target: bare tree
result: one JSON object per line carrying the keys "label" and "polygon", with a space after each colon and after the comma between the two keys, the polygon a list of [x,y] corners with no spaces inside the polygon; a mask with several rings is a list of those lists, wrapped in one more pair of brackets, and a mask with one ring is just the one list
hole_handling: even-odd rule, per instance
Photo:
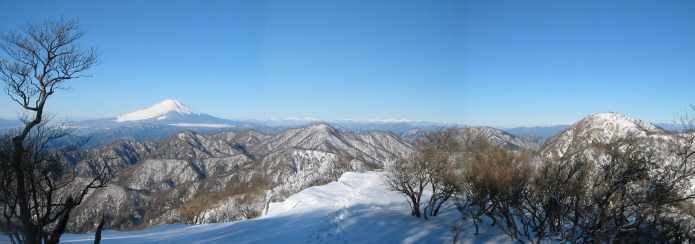
{"label": "bare tree", "polygon": [[428,215],[433,216],[437,216],[443,204],[450,199],[453,194],[458,188],[457,176],[455,170],[459,167],[457,159],[454,155],[460,151],[461,147],[458,141],[458,130],[454,127],[447,128],[441,127],[434,131],[425,135],[420,142],[420,148],[416,154],[418,160],[425,163],[424,168],[427,172],[429,186],[433,192],[424,210],[424,216],[426,220]]}
{"label": "bare tree", "polygon": [[545,163],[532,173],[529,181],[526,185],[516,210],[515,215],[522,227],[518,229],[517,236],[526,238],[531,242],[540,243],[549,238],[559,241],[568,241],[565,237],[577,236],[571,228],[566,228],[565,221],[567,215],[577,218],[582,216],[571,211],[587,199],[586,188],[590,173],[594,170],[594,165],[585,160],[564,160],[556,163],[552,162]]}
{"label": "bare tree", "polygon": [[494,223],[504,220],[505,224],[514,225],[514,221],[510,221],[509,208],[518,200],[526,181],[529,171],[526,164],[506,148],[492,144],[484,138],[468,146],[461,180],[461,186],[456,195],[456,201],[457,209],[466,217],[472,219],[477,232],[481,216],[485,215],[493,219]]}
{"label": "bare tree", "polygon": [[257,196],[247,193],[238,197],[234,199],[235,206],[243,217],[245,219],[251,219],[256,217],[260,215],[260,211],[256,207],[256,200]]}
{"label": "bare tree", "polygon": [[421,214],[420,208],[422,204],[422,195],[428,182],[428,176],[424,168],[424,164],[414,159],[399,158],[394,162],[386,167],[386,175],[385,180],[388,187],[392,190],[405,195],[411,207],[411,215],[420,218]]}
{"label": "bare tree", "polygon": [[328,173],[330,180],[336,181],[346,172],[352,171],[352,167],[350,163],[351,163],[354,158],[353,156],[338,155],[335,159],[329,162],[329,169]]}
{"label": "bare tree", "polygon": [[[24,125],[22,129],[11,135],[9,152],[2,159],[2,204],[7,227],[14,242],[41,243],[57,243],[64,232],[72,209],[81,203],[84,197],[91,189],[104,186],[109,178],[106,165],[87,165],[89,176],[79,175],[76,166],[64,163],[59,158],[76,147],[56,147],[50,142],[68,134],[70,130],[60,126],[48,126],[45,106],[49,97],[59,90],[67,89],[66,81],[87,76],[82,73],[98,63],[96,49],[85,49],[76,43],[85,33],[80,27],[77,21],[61,19],[57,21],[48,21],[38,24],[29,23],[21,26],[15,31],[5,32],[0,35],[0,49],[6,54],[0,58],[0,78],[5,84],[5,91],[24,111],[22,118]],[[16,221],[19,230],[15,230],[13,226]]]}
{"label": "bare tree", "polygon": [[[531,182],[521,196],[520,204],[512,205],[516,218],[521,225],[518,229],[509,228],[504,232],[516,239],[522,236],[531,241],[541,242],[545,238],[563,242],[617,242],[621,243],[646,242],[692,242],[695,238],[695,217],[690,210],[693,206],[692,201],[695,197],[691,183],[695,175],[692,159],[680,157],[686,154],[682,138],[674,140],[674,148],[679,149],[662,155],[653,150],[658,144],[667,142],[650,139],[627,137],[607,143],[592,143],[595,154],[570,155],[556,162],[546,162],[532,178]],[[677,137],[689,137],[682,134]],[[497,226],[504,230],[504,225]]]}
{"label": "bare tree", "polygon": [[[419,149],[414,152],[406,158],[400,158],[390,165],[386,166],[386,182],[390,189],[405,195],[411,206],[411,215],[418,217],[424,216],[428,220],[428,214],[431,216],[436,216],[444,203],[450,198],[455,191],[458,185],[453,166],[456,163],[453,157],[454,152],[460,148],[456,139],[457,133],[456,128],[441,128],[427,134],[419,141]],[[427,186],[431,187],[432,193],[430,199],[423,203],[422,198],[424,191]],[[419,208],[424,204],[423,213]]]}

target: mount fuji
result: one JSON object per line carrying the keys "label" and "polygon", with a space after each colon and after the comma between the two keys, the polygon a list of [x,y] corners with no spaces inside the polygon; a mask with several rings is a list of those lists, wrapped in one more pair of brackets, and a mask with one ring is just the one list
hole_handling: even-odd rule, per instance
{"label": "mount fuji", "polygon": [[[73,122],[68,124],[77,130],[73,134],[76,136],[91,138],[85,146],[89,148],[109,144],[122,139],[139,141],[144,140],[160,140],[176,133],[182,130],[189,130],[201,133],[214,133],[226,130],[238,130],[255,129],[263,132],[265,127],[261,127],[251,123],[246,122],[223,119],[206,114],[198,112],[184,105],[179,101],[171,99],[167,99],[148,108],[141,109],[133,112],[114,117],[101,119]],[[70,140],[74,138],[66,138]]]}
{"label": "mount fuji", "polygon": [[126,126],[147,124],[154,125],[165,125],[181,127],[228,128],[244,126],[251,127],[251,123],[224,119],[198,112],[184,105],[179,101],[171,99],[166,99],[148,108],[140,109],[136,111],[118,116],[110,118],[73,122],[72,124],[79,128],[95,128],[106,129]]}
{"label": "mount fuji", "polygon": [[123,115],[116,117],[116,121],[119,122],[133,121],[144,120],[155,118],[158,120],[166,119],[168,115],[169,116],[186,116],[191,115],[196,116],[200,116],[201,114],[183,105],[177,100],[167,99],[149,108],[138,110],[134,112]]}
{"label": "mount fuji", "polygon": [[166,124],[174,126],[189,127],[209,127],[216,128],[233,127],[246,124],[243,122],[232,121],[215,117],[207,114],[200,113],[183,105],[179,101],[171,99],[167,99],[148,108],[138,110],[134,112],[118,116],[113,120],[118,123],[141,123],[143,122],[161,124]]}

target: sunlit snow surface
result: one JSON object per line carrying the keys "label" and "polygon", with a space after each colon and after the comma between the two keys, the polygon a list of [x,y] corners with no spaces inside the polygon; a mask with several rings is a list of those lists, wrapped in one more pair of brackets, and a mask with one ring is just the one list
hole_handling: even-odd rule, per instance
{"label": "sunlit snow surface", "polygon": [[149,119],[157,117],[158,120],[166,119],[166,116],[161,116],[163,115],[172,112],[184,115],[199,115],[201,114],[183,105],[177,100],[167,99],[149,108],[141,109],[131,113],[119,116],[116,119],[117,122],[134,121]]}
{"label": "sunlit snow surface", "polygon": [[[194,225],[174,224],[141,231],[123,232],[104,230],[101,243],[451,243],[453,236],[452,230],[458,219],[458,214],[451,206],[438,216],[428,221],[409,216],[409,207],[404,197],[388,190],[383,184],[381,172],[351,172],[343,175],[340,180],[326,185],[308,188],[290,197],[284,202],[271,204],[267,215],[251,220],[216,224]],[[480,234],[473,236],[473,227],[468,221],[461,235],[462,243],[506,243],[510,240],[497,229],[486,224],[482,224]],[[69,243],[93,243],[94,232],[82,235],[64,235],[60,242]],[[4,235],[0,241],[8,241]]]}

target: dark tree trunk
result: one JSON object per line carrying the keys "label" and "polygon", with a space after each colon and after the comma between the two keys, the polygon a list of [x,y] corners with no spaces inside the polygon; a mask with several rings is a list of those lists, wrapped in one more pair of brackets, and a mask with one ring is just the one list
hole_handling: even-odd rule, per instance
{"label": "dark tree trunk", "polygon": [[34,226],[31,220],[31,215],[29,207],[29,199],[26,191],[25,176],[22,167],[22,159],[25,152],[23,145],[23,143],[25,136],[20,135],[12,139],[13,143],[13,150],[12,165],[17,181],[15,192],[20,212],[19,217],[22,224],[22,233],[24,241],[30,243],[40,243],[41,241],[36,234],[34,230]]}
{"label": "dark tree trunk", "polygon": [[105,216],[102,215],[101,221],[100,222],[96,230],[94,244],[99,244],[101,239],[101,233],[103,229],[103,227],[105,223]]}

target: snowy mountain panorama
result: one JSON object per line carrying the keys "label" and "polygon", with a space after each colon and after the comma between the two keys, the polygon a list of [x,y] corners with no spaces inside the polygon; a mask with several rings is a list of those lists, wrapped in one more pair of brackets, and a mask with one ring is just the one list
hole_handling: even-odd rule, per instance
{"label": "snowy mountain panorama", "polygon": [[[542,144],[489,127],[436,129],[424,132],[412,143],[389,131],[351,133],[322,122],[268,134],[254,130],[226,131],[205,134],[184,130],[157,141],[122,140],[105,146],[79,151],[64,158],[63,163],[74,166],[80,175],[89,176],[96,165],[107,165],[113,176],[107,186],[92,190],[70,216],[62,242],[91,243],[100,220],[104,222],[103,242],[110,243],[337,243],[462,243],[478,243],[575,241],[580,242],[621,240],[644,241],[656,237],[678,240],[695,236],[695,216],[688,210],[695,206],[695,189],[689,184],[695,177],[695,163],[686,151],[695,149],[695,135],[668,132],[656,126],[616,113],[601,113],[588,116]],[[172,99],[123,118],[151,120],[166,116],[202,116]],[[576,211],[582,218],[569,218]],[[673,199],[668,201],[655,201],[651,199]],[[667,190],[669,186],[679,186],[674,190]],[[643,211],[645,206],[655,211]],[[581,161],[588,156],[594,160]],[[0,242],[9,241],[5,235]],[[637,227],[642,232],[632,233]]]}
{"label": "snowy mountain panorama", "polygon": [[99,213],[109,216],[106,224],[110,229],[146,228],[174,222],[201,223],[224,222],[250,218],[257,215],[268,201],[279,201],[300,190],[337,179],[339,174],[352,168],[367,169],[380,167],[387,160],[409,154],[414,148],[391,132],[376,131],[365,135],[339,131],[326,124],[315,124],[306,127],[289,129],[273,134],[264,134],[254,130],[228,131],[211,134],[200,134],[189,130],[185,130],[159,141],[120,141],[106,146],[82,151],[74,155],[72,163],[89,171],[89,163],[108,164],[115,174],[108,187],[93,191],[74,212],[67,229],[78,232],[93,231],[96,226],[92,220],[99,217]]}
{"label": "snowy mountain panorama", "polygon": [[[247,130],[253,130],[268,134],[274,134],[290,128],[296,128],[318,123],[325,123],[338,130],[359,134],[367,134],[373,131],[389,131],[411,143],[415,142],[418,137],[444,126],[446,124],[430,122],[386,119],[382,120],[375,119],[365,120],[344,119],[325,122],[314,118],[299,119],[295,118],[287,118],[291,123],[279,123],[283,121],[278,119],[243,121],[224,119],[193,110],[177,100],[171,99],[166,99],[150,107],[137,110],[133,112],[110,118],[68,122],[65,124],[76,129],[72,134],[62,140],[69,143],[84,138],[90,138],[83,148],[93,148],[111,144],[120,140],[153,141],[161,140],[184,130],[189,130],[203,134],[216,133],[228,130],[240,131]],[[494,128],[494,134],[501,139],[495,142],[508,142],[512,145],[537,150],[549,136],[557,134],[557,128],[538,127],[531,131],[508,129],[509,134]],[[0,128],[21,125],[20,121],[9,121],[0,120]],[[478,130],[487,130],[492,133],[493,129],[482,129],[488,127],[474,127]]]}
{"label": "snowy mountain panorama", "polygon": [[470,1],[179,1],[174,4],[155,1],[129,1],[126,7],[115,1],[3,1],[0,13],[0,217],[0,244],[115,243],[387,243],[695,243],[695,103],[695,46],[695,1],[611,1],[592,8],[587,1],[522,2]]}
{"label": "snowy mountain panorama", "polygon": [[[216,133],[228,130],[240,131],[247,130],[253,130],[268,134],[278,133],[286,129],[303,127],[313,124],[328,124],[332,127],[342,131],[347,131],[359,134],[367,134],[372,131],[390,131],[411,141],[418,136],[435,129],[442,124],[417,121],[387,120],[370,120],[362,122],[354,120],[343,120],[324,122],[317,119],[293,120],[291,124],[279,123],[274,119],[266,121],[261,120],[243,121],[224,119],[196,111],[173,99],[166,99],[150,107],[137,110],[133,112],[110,118],[68,122],[67,124],[76,130],[66,141],[80,140],[74,136],[91,138],[84,148],[92,148],[107,145],[120,140],[133,140],[140,141],[147,140],[156,141],[166,138],[183,130],[190,130],[202,134]],[[0,128],[5,124],[11,125],[0,120]],[[15,124],[20,124],[18,120]]]}

